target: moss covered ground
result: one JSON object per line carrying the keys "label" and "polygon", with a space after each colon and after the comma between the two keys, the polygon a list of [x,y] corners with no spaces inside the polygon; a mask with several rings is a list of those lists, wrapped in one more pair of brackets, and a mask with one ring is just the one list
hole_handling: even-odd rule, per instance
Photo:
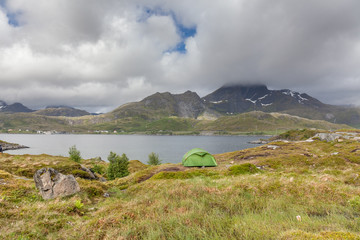
{"label": "moss covered ground", "polygon": [[[36,169],[46,166],[51,166],[66,173],[78,169],[78,165],[67,158],[44,155],[32,156],[0,155],[0,239],[360,239],[360,143],[356,140],[341,139],[334,142],[314,141],[277,141],[255,148],[215,155],[218,163],[217,167],[201,169],[197,168],[186,168],[178,164],[164,164],[157,166],[148,166],[136,161],[130,162],[131,174],[127,177],[106,182],[77,178],[82,191],[74,196],[44,201],[39,195],[32,180],[28,180]],[[106,167],[106,163],[87,160],[82,163],[88,167],[99,165]]]}

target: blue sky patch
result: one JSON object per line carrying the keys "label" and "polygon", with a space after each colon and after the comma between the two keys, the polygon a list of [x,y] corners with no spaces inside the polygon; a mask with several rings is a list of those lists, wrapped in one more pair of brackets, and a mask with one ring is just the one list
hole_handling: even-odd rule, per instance
{"label": "blue sky patch", "polygon": [[182,24],[177,18],[174,12],[170,11],[164,11],[163,9],[159,8],[152,9],[148,8],[143,9],[145,14],[138,20],[141,21],[145,21],[150,17],[154,15],[161,16],[171,16],[175,24],[177,31],[181,38],[181,41],[174,47],[164,52],[178,52],[184,54],[186,53],[186,46],[185,42],[187,38],[195,36],[197,32],[196,26],[192,27],[187,27]]}
{"label": "blue sky patch", "polygon": [[20,25],[18,19],[17,19],[20,14],[21,16],[21,12],[13,12],[9,11],[9,10],[6,5],[6,0],[0,0],[0,7],[4,9],[6,11],[6,15],[8,19],[8,24],[14,27],[18,27]]}

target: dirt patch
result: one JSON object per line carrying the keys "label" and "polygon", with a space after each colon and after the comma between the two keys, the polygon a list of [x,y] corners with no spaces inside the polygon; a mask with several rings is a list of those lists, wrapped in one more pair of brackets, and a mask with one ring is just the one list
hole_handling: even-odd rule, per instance
{"label": "dirt patch", "polygon": [[360,165],[359,163],[352,161],[349,159],[345,157],[344,156],[344,160],[349,163],[353,164]]}
{"label": "dirt patch", "polygon": [[[246,160],[255,159],[259,157],[267,157],[272,155],[274,154],[268,153],[265,153],[261,154],[257,154],[245,156],[242,157],[241,160]],[[235,160],[237,160],[236,158]]]}
{"label": "dirt patch", "polygon": [[156,173],[161,172],[166,172],[164,171],[169,172],[174,172],[183,171],[186,169],[183,167],[179,168],[181,167],[168,167],[170,168],[166,168],[159,171]]}
{"label": "dirt patch", "polygon": [[152,174],[142,176],[137,179],[137,183],[140,183],[147,180],[152,177],[155,173],[150,173]]}

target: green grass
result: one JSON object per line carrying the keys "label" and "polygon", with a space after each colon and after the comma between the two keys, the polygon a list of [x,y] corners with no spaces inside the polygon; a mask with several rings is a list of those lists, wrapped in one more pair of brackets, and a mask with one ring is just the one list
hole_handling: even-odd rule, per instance
{"label": "green grass", "polygon": [[295,141],[306,140],[312,137],[314,137],[314,135],[322,131],[317,130],[307,129],[306,129],[303,129],[299,130],[290,130],[280,134],[279,135],[272,138],[269,140],[273,141],[281,139],[282,140],[286,140]]}
{"label": "green grass", "polygon": [[[276,149],[260,146],[250,149],[215,155],[218,166],[211,168],[186,168],[177,164],[164,164],[157,166],[148,166],[136,161],[130,161],[130,176],[103,183],[77,177],[81,190],[78,194],[68,197],[45,201],[40,197],[34,185],[33,181],[18,179],[13,175],[23,169],[24,176],[43,165],[63,166],[64,171],[74,171],[78,165],[67,158],[43,155],[35,156],[16,156],[4,154],[0,158],[0,239],[7,239],[190,239],[341,239],[360,239],[360,165],[356,159],[360,158],[360,143],[352,140],[332,142],[272,142]],[[88,167],[103,163],[93,160],[83,160]],[[108,193],[109,197],[104,197],[104,193]]]}
{"label": "green grass", "polygon": [[243,163],[245,164],[237,165],[236,165],[229,167],[228,171],[228,175],[235,175],[252,174],[262,172],[256,166],[256,165],[249,163]]}

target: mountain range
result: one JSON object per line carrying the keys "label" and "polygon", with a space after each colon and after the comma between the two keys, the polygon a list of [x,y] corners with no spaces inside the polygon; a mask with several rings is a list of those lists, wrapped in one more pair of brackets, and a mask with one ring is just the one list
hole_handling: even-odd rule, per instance
{"label": "mountain range", "polygon": [[67,106],[48,106],[44,109],[37,110],[37,111],[30,109],[22,104],[23,103],[16,103],[9,105],[5,102],[0,100],[0,113],[33,113],[38,115],[51,116],[59,116],[72,117],[76,117],[88,115],[92,115],[89,112],[71,107]]}
{"label": "mountain range", "polygon": [[199,119],[214,119],[221,116],[232,115],[254,111],[286,113],[292,115],[315,120],[323,120],[336,123],[348,124],[354,126],[360,126],[360,108],[328,105],[304,93],[299,93],[288,89],[278,90],[270,90],[264,85],[228,85],[220,88],[202,98],[199,97],[197,93],[189,91],[182,94],[172,94],[168,92],[162,93],[156,93],[138,102],[125,104],[111,112],[116,118],[139,116],[148,119],[156,119],[162,117],[176,116],[178,117]]}
{"label": "mountain range", "polygon": [[[324,121],[334,124],[345,124],[355,127],[360,127],[360,109],[355,107],[345,107],[326,104],[304,93],[299,93],[288,89],[278,90],[270,90],[264,85],[226,85],[201,98],[196,92],[188,91],[181,94],[172,94],[168,92],[153,94],[138,102],[127,103],[107,113],[96,116],[92,116],[86,111],[66,106],[50,106],[44,109],[34,111],[19,103],[8,105],[0,100],[0,113],[7,114],[20,114],[19,119],[31,115],[32,123],[36,122],[37,116],[49,117],[57,126],[66,125],[65,130],[76,127],[83,129],[104,129],[126,131],[146,131],[166,129],[183,131],[194,130],[227,130],[236,131],[233,125],[244,124],[239,122],[247,116],[255,121],[262,117],[263,122],[258,122],[256,126],[263,124],[272,126],[266,118],[281,122],[278,117],[282,119],[286,116],[290,122],[306,119]],[[301,123],[305,126],[312,127],[313,122]],[[328,125],[323,122],[316,122],[315,126]],[[9,119],[0,115],[0,128],[2,119]],[[280,124],[275,124],[272,128],[278,128]],[[301,117],[296,120],[290,116]],[[250,121],[247,126],[253,128]],[[287,124],[296,128],[296,124]],[[56,119],[60,116],[69,118]],[[249,114],[258,111],[257,115]],[[11,117],[16,120],[16,115]],[[226,124],[222,129],[221,124]],[[240,114],[244,118],[238,118]],[[46,121],[42,117],[41,122]],[[334,128],[332,124],[329,128]]]}

